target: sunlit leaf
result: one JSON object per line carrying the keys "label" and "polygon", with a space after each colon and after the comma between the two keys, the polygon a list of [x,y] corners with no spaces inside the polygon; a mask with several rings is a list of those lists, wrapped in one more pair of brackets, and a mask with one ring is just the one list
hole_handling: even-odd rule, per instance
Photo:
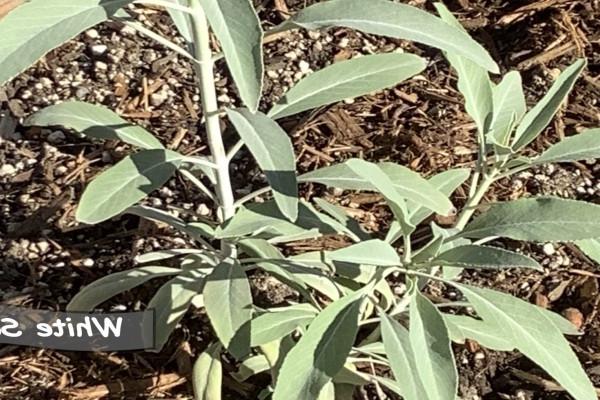
{"label": "sunlit leaf", "polygon": [[222,369],[220,357],[221,347],[220,343],[211,343],[208,347],[199,357],[195,363],[193,369],[192,380],[194,391],[194,396],[196,400],[220,400],[222,387]]}
{"label": "sunlit leaf", "polygon": [[92,311],[96,307],[107,300],[117,295],[130,290],[152,279],[178,274],[182,271],[177,268],[173,268],[157,266],[147,266],[119,272],[111,274],[97,280],[81,289],[73,298],[69,303],[67,307],[67,311],[86,312]]}
{"label": "sunlit leaf", "polygon": [[362,242],[346,247],[337,250],[325,252],[326,258],[333,261],[357,264],[363,264],[379,266],[397,266],[401,265],[400,257],[394,248],[384,241],[377,239],[374,239]]}
{"label": "sunlit leaf", "polygon": [[577,79],[587,64],[585,59],[580,59],[563,71],[554,83],[548,92],[523,118],[515,133],[515,138],[511,147],[516,150],[523,148],[534,140],[549,124],[561,105],[565,100],[573,87]]}
{"label": "sunlit leaf", "polygon": [[424,60],[417,56],[409,54],[389,53],[385,54],[369,55],[345,61],[339,62],[324,68],[306,77],[288,91],[283,97],[270,111],[267,115],[276,119],[291,115],[349,98],[353,98],[394,86],[406,79],[421,72],[426,66]]}
{"label": "sunlit leaf", "polygon": [[446,267],[484,269],[528,268],[539,270],[543,270],[539,263],[533,259],[524,255],[499,248],[476,245],[463,245],[448,250],[440,254],[431,261],[431,264]]}
{"label": "sunlit leaf", "polygon": [[120,140],[135,146],[147,149],[158,149],[163,148],[162,144],[150,133],[141,127],[126,121],[112,111],[105,107],[77,101],[70,101],[45,108],[27,119],[26,125],[35,126],[62,126],[76,131],[88,137],[102,139]]}
{"label": "sunlit leaf", "polygon": [[566,162],[600,158],[600,129],[591,129],[586,131],[566,138],[552,146],[538,157],[533,160],[534,164],[552,163],[561,162]]}
{"label": "sunlit leaf", "polygon": [[199,0],[202,7],[223,49],[228,68],[235,82],[244,104],[253,111],[257,111],[261,95],[263,78],[263,57],[262,42],[263,34],[260,22],[249,0]]}
{"label": "sunlit leaf", "polygon": [[576,245],[589,257],[593,260],[600,264],[600,238],[595,238],[593,239],[581,240],[576,242]]}
{"label": "sunlit leaf", "polygon": [[497,236],[505,237],[517,240],[540,241],[570,241],[600,237],[600,206],[590,203],[553,197],[524,198],[514,201],[494,204],[483,214],[467,225],[461,236],[476,239]]}
{"label": "sunlit leaf", "polygon": [[509,138],[516,123],[520,122],[527,110],[525,99],[523,91],[521,75],[518,71],[511,71],[505,75],[500,83],[492,89],[493,95],[493,114],[490,126],[490,132],[493,137],[495,143],[505,146],[509,145]]}
{"label": "sunlit leaf", "polygon": [[217,336],[230,353],[239,359],[248,354],[250,347],[250,322],[252,318],[252,299],[249,282],[243,269],[237,260],[227,259],[220,264],[216,266],[211,274],[207,276],[203,292],[205,308]]}
{"label": "sunlit leaf", "polygon": [[492,72],[498,72],[498,67],[486,50],[463,31],[446,23],[439,18],[414,7],[385,0],[369,0],[367,11],[364,0],[331,0],[326,2],[321,2],[306,8],[294,15],[284,23],[282,29],[289,28],[296,26],[312,30],[336,26],[341,26],[365,32],[389,37],[416,41],[449,52],[457,54],[471,60]]}
{"label": "sunlit leaf", "polygon": [[61,45],[87,29],[106,20],[119,9],[134,1],[132,0],[30,0],[12,11],[1,20],[0,27],[0,36],[2,40],[0,44],[0,85],[22,72],[51,50]]}
{"label": "sunlit leaf", "polygon": [[277,340],[289,334],[299,327],[308,325],[315,317],[318,311],[312,306],[305,304],[292,305],[294,306],[274,308],[268,310],[264,313],[254,318],[251,325],[251,345],[255,347]]}

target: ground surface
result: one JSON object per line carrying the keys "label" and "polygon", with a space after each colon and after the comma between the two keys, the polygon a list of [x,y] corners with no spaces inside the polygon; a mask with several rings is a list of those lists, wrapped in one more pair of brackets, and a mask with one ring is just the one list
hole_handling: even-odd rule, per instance
{"label": "ground surface", "polygon": [[[40,308],[63,308],[81,286],[109,273],[133,267],[135,255],[152,250],[182,246],[186,241],[164,228],[128,216],[92,227],[78,225],[74,220],[75,205],[89,179],[131,151],[118,143],[91,143],[68,132],[24,128],[19,124],[28,114],[61,100],[78,99],[110,106],[127,118],[150,129],[168,145],[185,153],[207,151],[199,125],[198,97],[188,63],[158,45],[116,24],[103,24],[49,54],[41,62],[0,89],[0,294],[7,303]],[[463,110],[460,96],[455,89],[455,79],[439,52],[396,40],[387,40],[341,29],[324,32],[295,32],[268,43],[264,109],[304,74],[353,55],[402,49],[425,56],[431,62],[425,73],[394,89],[285,120],[283,125],[293,138],[301,172],[351,157],[400,162],[427,176],[451,167],[472,165],[475,148],[473,125]],[[599,0],[554,0],[536,1],[460,0],[448,3],[476,38],[486,46],[505,72],[515,68],[522,72],[530,105],[546,91],[554,76],[578,57],[586,57],[590,64],[559,117],[533,147],[532,153],[582,128],[600,126],[600,4]],[[162,353],[89,354],[0,346],[0,399],[100,398],[108,393],[119,398],[167,398],[190,398],[191,389],[185,378],[195,354],[210,340],[211,333],[203,313],[190,313]],[[527,245],[507,243],[528,252],[545,266],[545,273],[480,273],[466,275],[464,280],[500,289],[567,315],[586,332],[572,344],[596,386],[600,386],[600,320],[598,316],[600,269],[571,245]],[[461,393],[463,399],[567,399],[540,370],[518,354],[496,354],[473,345],[456,347],[461,373]],[[550,166],[498,183],[485,198],[492,201],[539,194],[552,194],[600,203],[600,162]],[[303,186],[304,196],[322,195],[350,209],[373,233],[386,229],[386,213],[378,197],[347,192],[324,192],[321,187]],[[183,216],[210,216],[211,204],[178,178],[146,200],[153,206],[177,211]],[[263,185],[254,163],[240,157],[233,169],[239,196]],[[298,0],[261,1],[267,26],[280,22],[287,13],[312,2]],[[288,294],[263,276],[254,276],[253,289],[257,302],[280,304]],[[152,295],[152,286],[119,297],[110,303],[111,309],[141,309]],[[174,35],[167,16],[155,9],[139,15],[141,21],[168,36]],[[254,398],[257,383],[239,384],[228,378],[225,382],[231,399]],[[224,104],[240,104],[225,71],[219,75],[219,100]],[[449,300],[454,294],[433,286],[430,295]],[[464,201],[464,187],[453,198],[458,206]],[[322,244],[306,242],[295,247],[314,247]],[[431,9],[429,1],[410,2]],[[356,398],[372,398],[368,389]]]}

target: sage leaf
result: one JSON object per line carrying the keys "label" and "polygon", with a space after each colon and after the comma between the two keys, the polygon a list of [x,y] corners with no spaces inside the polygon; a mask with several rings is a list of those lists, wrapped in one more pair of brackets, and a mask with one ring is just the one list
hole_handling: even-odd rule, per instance
{"label": "sage leaf", "polygon": [[207,276],[203,291],[205,308],[209,318],[218,338],[233,356],[240,359],[247,355],[250,349],[250,322],[252,318],[252,298],[249,283],[244,270],[237,260],[227,259],[220,264],[216,266],[211,274]]}
{"label": "sage leaf", "polygon": [[313,321],[305,334],[287,355],[282,365],[273,396],[273,400],[306,399],[317,398],[325,385],[330,382],[342,368],[350,351],[358,330],[358,320],[360,309],[366,294],[361,290],[336,301],[324,309]]}
{"label": "sage leaf", "polygon": [[194,365],[192,373],[192,380],[194,392],[194,398],[197,400],[221,400],[222,379],[221,350],[221,345],[218,343],[211,343],[208,347],[198,358]]}
{"label": "sage leaf", "polygon": [[345,164],[352,172],[365,181],[370,181],[376,191],[380,193],[386,200],[387,205],[389,206],[396,219],[400,224],[404,233],[412,232],[415,228],[410,223],[408,219],[408,212],[405,200],[394,187],[393,183],[389,176],[377,165],[360,159],[350,159]]}
{"label": "sage leaf", "polygon": [[263,52],[262,45],[263,33],[258,16],[249,0],[199,0],[209,22],[222,47],[228,67],[238,89],[241,98],[246,106],[254,112],[258,109],[262,89],[263,75]]}
{"label": "sage leaf", "polygon": [[516,131],[512,147],[515,151],[524,147],[533,141],[549,124],[561,105],[565,100],[572,89],[577,79],[587,64],[585,59],[580,59],[563,71],[547,93],[523,118]]}
{"label": "sage leaf", "polygon": [[155,334],[155,350],[158,351],[165,345],[170,335],[189,308],[193,298],[202,292],[202,288],[204,284],[205,274],[199,270],[188,270],[169,281],[162,286],[160,288],[149,302],[147,308],[154,310]]}
{"label": "sage leaf", "polygon": [[509,352],[516,348],[510,342],[503,338],[494,325],[489,324],[485,321],[480,320],[467,316],[447,314],[442,314],[446,324],[452,341],[463,345],[467,339],[475,341],[482,346],[492,350]]}
{"label": "sage leaf", "polygon": [[576,400],[597,400],[595,390],[561,332],[547,315],[536,306],[510,295],[487,289],[463,285],[457,285],[470,302],[480,317],[495,328],[499,336],[503,338],[526,356],[539,365],[573,396]]}
{"label": "sage leaf", "polygon": [[314,319],[317,314],[317,310],[312,306],[305,304],[298,304],[293,306],[270,309],[266,312],[254,318],[251,325],[251,343],[252,347],[260,346],[279,339],[291,333],[299,327],[308,325]]}
{"label": "sage leaf", "polygon": [[414,354],[418,356],[416,360],[417,371],[428,399],[435,400],[455,399],[457,393],[458,381],[457,372],[447,327],[441,314],[435,306],[426,298],[420,292],[416,291],[411,300],[409,314],[410,318],[409,331],[409,340]]}
{"label": "sage leaf", "polygon": [[419,57],[410,54],[389,53],[385,54],[369,55],[336,63],[311,74],[300,81],[286,93],[280,101],[269,111],[268,116],[275,119],[281,118],[350,98],[361,96],[373,92],[395,86],[404,80],[421,72],[426,66],[425,61]]}
{"label": "sage leaf", "polygon": [[[184,39],[188,42],[188,46],[192,46],[193,41],[193,28],[191,15],[188,13],[168,7],[167,10],[176,27],[178,31]],[[183,6],[189,7],[189,0],[168,0],[175,4]]]}
{"label": "sage leaf", "polygon": [[162,149],[163,145],[150,133],[143,128],[126,121],[112,111],[105,107],[77,101],[70,101],[45,108],[28,118],[25,124],[29,126],[60,126],[77,131],[87,137],[101,139],[120,140],[131,145],[146,149]]}
{"label": "sage leaf", "polygon": [[510,136],[516,123],[520,122],[527,110],[525,98],[523,91],[521,75],[518,71],[511,71],[505,75],[500,83],[492,89],[493,103],[493,113],[490,125],[490,133],[493,137],[494,142],[503,146],[509,146]]}
{"label": "sage leaf", "polygon": [[[477,63],[457,54],[453,52],[446,52],[445,56],[456,71],[458,76],[458,88],[465,98],[465,106],[468,114],[472,117],[476,124],[481,137],[487,132],[488,118],[492,112],[492,83],[489,77],[487,70]],[[460,30],[464,30],[460,23],[442,3],[435,3],[435,6],[442,20]]]}
{"label": "sage leaf", "polygon": [[235,380],[239,382],[243,382],[253,376],[265,371],[268,371],[271,367],[267,358],[263,355],[256,355],[248,358],[241,363],[237,371],[231,375]]}
{"label": "sage leaf", "polygon": [[[444,196],[448,197],[462,185],[470,176],[470,169],[452,169],[435,175],[428,179],[428,183],[435,189],[442,193]],[[410,200],[407,204],[410,214],[411,223],[416,226],[422,222],[434,212],[422,204],[422,203]]]}
{"label": "sage leaf", "polygon": [[373,239],[332,251],[325,252],[326,258],[332,261],[336,261],[357,264],[362,264],[378,266],[397,266],[401,265],[401,261],[399,255],[393,247],[384,241],[377,239]]}
{"label": "sage leaf", "polygon": [[178,249],[171,249],[165,250],[146,253],[135,257],[135,262],[141,264],[152,262],[161,261],[185,255],[194,254],[200,254],[206,251],[199,249],[192,249],[180,248]]}
{"label": "sage leaf", "polygon": [[356,241],[366,240],[370,240],[370,235],[364,231],[358,222],[347,214],[343,207],[330,203],[322,198],[314,198],[314,202],[324,211],[340,223],[344,228],[344,232],[351,238]]}
{"label": "sage leaf", "polygon": [[365,4],[363,0],[331,0],[307,7],[294,15],[282,25],[280,29],[299,27],[311,30],[336,26],[346,27],[367,33],[401,39],[416,41],[451,53],[455,53],[470,60],[495,73],[499,72],[497,65],[483,47],[476,42],[465,32],[444,22],[439,18],[414,7],[385,0],[370,0],[367,12],[365,10]]}
{"label": "sage leaf", "polygon": [[410,342],[408,330],[384,313],[380,313],[381,319],[381,331],[385,353],[389,362],[396,381],[399,393],[405,400],[419,400],[428,399],[427,395],[417,369],[417,359]]}
{"label": "sage leaf", "polygon": [[76,212],[76,217],[78,221],[90,224],[99,223],[119,214],[167,182],[181,163],[183,156],[172,151],[155,149],[157,150],[144,150],[126,157],[115,165],[102,173],[89,184],[83,194]]}
{"label": "sage leaf", "polygon": [[600,238],[595,238],[593,239],[581,240],[576,242],[577,247],[578,247],[589,257],[593,260],[600,264]]}
{"label": "sage leaf", "polygon": [[538,157],[533,160],[534,164],[565,162],[575,161],[600,158],[600,129],[591,129],[584,132],[566,138],[552,146]]}
{"label": "sage leaf", "polygon": [[[281,212],[277,205],[272,201],[268,201],[263,203],[254,203],[242,208],[223,226],[217,229],[214,236],[219,239],[236,237],[253,234],[255,236],[262,236],[267,238],[267,239],[280,236],[290,236],[303,234],[315,229],[321,234],[332,234],[341,233],[330,224],[323,222],[327,220],[327,216],[321,215],[308,203],[301,201],[298,210],[298,216],[295,223],[290,222]],[[336,222],[335,226],[340,226]]]}
{"label": "sage leaf", "polygon": [[[378,163],[379,168],[385,173],[392,182],[391,188],[395,189],[399,195],[413,202],[421,205],[446,216],[454,207],[447,197],[418,174],[407,168],[397,164],[389,162]],[[374,191],[376,189],[370,177],[361,176],[349,167],[350,159],[346,162],[323,168],[301,175],[298,179],[299,182],[317,182],[332,187],[351,190],[365,190]]]}
{"label": "sage leaf", "polygon": [[539,241],[570,241],[600,237],[600,206],[582,201],[569,200],[555,197],[540,197],[534,198],[521,199],[514,201],[494,204],[484,213],[467,225],[461,236],[476,239],[497,236],[509,238],[516,240]]}
{"label": "sage leaf", "polygon": [[152,279],[178,274],[182,271],[177,268],[173,268],[157,266],[147,266],[114,273],[99,279],[84,287],[72,298],[67,307],[67,311],[72,312],[90,312],[99,305],[111,298],[117,295],[130,290]]}
{"label": "sage leaf", "polygon": [[533,259],[524,255],[503,249],[478,245],[463,245],[448,250],[439,255],[432,260],[431,264],[445,267],[462,268],[487,269],[526,268],[534,269],[540,271],[544,269]]}
{"label": "sage leaf", "polygon": [[264,172],[273,191],[274,197],[282,213],[291,221],[295,221],[298,216],[298,194],[295,167],[295,159],[293,146],[286,132],[275,122],[260,112],[255,114],[243,109],[233,110],[229,109],[227,113],[230,120],[234,125],[240,136]]}
{"label": "sage leaf", "polygon": [[51,50],[61,45],[87,29],[106,20],[122,7],[132,2],[132,0],[30,0],[12,11],[2,19],[0,26],[0,36],[2,40],[0,44],[0,86],[26,69]]}

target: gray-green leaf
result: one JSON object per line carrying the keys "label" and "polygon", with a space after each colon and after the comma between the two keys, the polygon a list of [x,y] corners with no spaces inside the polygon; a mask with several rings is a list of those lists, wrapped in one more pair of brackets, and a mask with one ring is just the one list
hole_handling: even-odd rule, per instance
{"label": "gray-green leaf", "polygon": [[229,69],[238,89],[241,98],[246,106],[253,111],[257,111],[262,90],[263,74],[263,55],[262,44],[263,34],[259,19],[254,10],[250,0],[199,0],[212,28],[220,42]]}
{"label": "gray-green leaf", "polygon": [[495,143],[504,146],[508,146],[511,132],[516,123],[520,122],[527,110],[526,103],[523,91],[521,75],[518,71],[511,71],[503,77],[502,81],[492,89],[493,97],[493,113],[490,128],[490,132],[493,137]]}
{"label": "gray-green leaf", "polygon": [[403,398],[407,400],[424,400],[428,398],[417,370],[417,358],[414,353],[410,342],[408,330],[384,313],[380,313],[381,317],[381,330],[385,352],[390,363],[395,379],[398,384],[398,389]]}
{"label": "gray-green leaf", "polygon": [[192,381],[194,390],[194,398],[197,400],[221,400],[222,379],[221,350],[221,345],[218,343],[211,343],[208,347],[199,357],[195,363],[193,369]]}
{"label": "gray-green leaf", "polygon": [[460,235],[464,237],[479,239],[494,236],[506,237],[517,240],[540,241],[570,241],[600,237],[600,206],[582,201],[569,200],[553,197],[541,197],[537,198],[520,199],[515,201],[494,204],[488,210],[469,224]]}
{"label": "gray-green leaf", "polygon": [[175,172],[182,161],[183,156],[173,151],[155,149],[157,150],[145,150],[126,157],[114,166],[103,172],[88,185],[80,201],[76,214],[77,220],[85,223],[92,224],[101,222],[119,214],[142,199],[153,191],[161,187]]}
{"label": "gray-green leaf", "polygon": [[545,370],[577,400],[597,400],[594,388],[590,382],[572,350],[560,331],[549,317],[536,306],[512,296],[488,289],[478,288],[459,284],[459,289],[463,292],[482,319],[493,326],[501,337]]}
{"label": "gray-green leaf", "polygon": [[503,249],[499,248],[477,245],[463,245],[446,251],[434,258],[430,264],[446,267],[484,269],[526,268],[538,270],[543,270],[538,262],[527,256]]}
{"label": "gray-green leaf", "polygon": [[515,346],[505,339],[500,332],[496,329],[495,325],[491,325],[484,321],[467,316],[447,314],[443,314],[452,341],[457,343],[464,344],[467,339],[474,340],[482,346],[489,349],[499,351],[510,351],[514,350]]}
{"label": "gray-green leaf", "polygon": [[178,274],[182,271],[177,268],[172,268],[157,266],[145,266],[108,275],[95,281],[81,289],[73,298],[69,303],[67,307],[67,311],[86,312],[90,312],[100,304],[113,297],[124,292],[132,289],[152,279]]}
{"label": "gray-green leaf", "polygon": [[122,7],[132,2],[133,0],[31,0],[18,7],[3,18],[0,24],[0,36],[2,40],[0,44],[0,85],[22,72],[51,50],[61,45],[78,34],[89,28],[106,20]]}
{"label": "gray-green leaf", "polygon": [[561,105],[565,100],[573,87],[577,79],[587,64],[585,59],[580,59],[564,71],[557,79],[548,92],[523,118],[516,131],[512,147],[515,151],[524,147],[533,141],[549,124]]}
{"label": "gray-green leaf", "polygon": [[310,6],[302,10],[283,24],[283,28],[298,26],[312,30],[335,26],[341,26],[383,36],[416,41],[451,53],[455,53],[473,61],[492,72],[498,72],[498,67],[491,57],[484,48],[472,39],[467,33],[448,24],[436,17],[426,12],[404,4],[399,4],[384,0],[370,0],[366,10],[364,0],[331,0]]}
{"label": "gray-green leaf", "polygon": [[443,400],[454,399],[457,393],[458,379],[456,367],[447,328],[440,312],[430,301],[417,291],[411,299],[410,312],[409,339],[414,354],[419,355],[416,359],[417,372],[420,377],[428,400]]}
{"label": "gray-green leaf", "polygon": [[[458,88],[465,98],[465,106],[468,113],[474,120],[481,136],[485,135],[488,122],[488,118],[492,111],[492,83],[489,77],[487,70],[475,62],[459,55],[454,52],[445,52],[446,57],[452,66],[456,70],[458,77]],[[464,29],[459,22],[445,6],[440,3],[436,3],[435,6],[442,20],[460,30]]]}
{"label": "gray-green leaf", "polygon": [[207,276],[203,292],[205,308],[217,336],[232,355],[239,359],[247,355],[250,349],[250,322],[252,318],[252,298],[249,283],[244,270],[237,260],[227,259],[220,264],[216,266],[211,274]]}
{"label": "gray-green leaf", "polygon": [[[449,213],[453,208],[452,204],[447,197],[426,180],[417,173],[407,168],[397,164],[389,162],[384,162],[377,165],[386,174],[393,183],[391,187],[397,191],[399,195],[413,202],[428,208],[438,213],[445,215]],[[302,175],[297,179],[301,182],[317,182],[328,186],[351,190],[368,190],[372,191],[376,189],[371,179],[361,176],[347,166],[350,160],[343,163],[323,168]]]}
{"label": "gray-green leaf", "polygon": [[308,325],[316,316],[317,310],[313,307],[307,304],[298,304],[287,307],[274,308],[254,318],[251,325],[251,343],[252,347],[260,346],[282,338],[292,332],[299,327]]}
{"label": "gray-green leaf", "polygon": [[593,260],[600,264],[600,238],[595,238],[593,239],[581,240],[576,242],[576,245],[589,257]]}
{"label": "gray-green leaf", "polygon": [[286,132],[275,122],[260,112],[254,114],[244,109],[233,110],[229,109],[227,113],[229,118],[236,128],[238,133],[255,158],[258,164],[262,168],[273,191],[274,197],[282,213],[291,221],[295,221],[298,215],[298,194],[295,167],[295,158],[292,144]]}
{"label": "gray-green leaf", "polygon": [[384,241],[377,239],[374,239],[362,242],[337,250],[325,252],[326,258],[332,261],[357,264],[362,264],[378,266],[397,266],[401,265],[401,261],[399,255],[393,247]]}
{"label": "gray-green leaf", "polygon": [[105,107],[77,101],[70,101],[45,108],[28,118],[25,124],[29,126],[62,126],[76,131],[88,137],[102,139],[120,140],[135,146],[147,149],[162,149],[163,145],[149,132],[143,128],[126,121],[112,111]]}
{"label": "gray-green leaf", "polygon": [[600,129],[591,129],[573,136],[568,137],[552,146],[538,157],[533,160],[534,164],[552,163],[559,162],[566,162],[600,158]]}
{"label": "gray-green leaf", "polygon": [[[190,47],[193,42],[193,36],[192,19],[190,14],[184,12],[173,8],[166,8],[177,29],[187,42]],[[167,0],[176,4],[184,6],[189,7],[189,0]]]}
{"label": "gray-green leaf", "polygon": [[394,86],[406,79],[421,72],[426,66],[424,60],[417,56],[409,54],[389,53],[387,54],[369,55],[333,64],[306,77],[288,91],[280,101],[272,108],[268,114],[271,118],[281,118],[349,98],[353,98]]}
{"label": "gray-green leaf", "polygon": [[323,387],[334,378],[344,365],[358,330],[358,320],[360,309],[366,294],[364,291],[360,291],[334,302],[318,315],[309,327],[306,333],[287,355],[283,363],[272,400],[307,399],[314,399],[318,397]]}
{"label": "gray-green leaf", "polygon": [[188,270],[172,279],[163,285],[156,293],[146,308],[155,310],[154,316],[155,326],[155,348],[157,351],[161,349],[167,341],[171,333],[188,310],[194,296],[202,292],[205,276],[200,270]]}

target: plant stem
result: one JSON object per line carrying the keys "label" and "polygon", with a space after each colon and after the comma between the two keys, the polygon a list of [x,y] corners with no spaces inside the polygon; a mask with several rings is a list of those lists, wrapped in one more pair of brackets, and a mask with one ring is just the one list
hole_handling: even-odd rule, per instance
{"label": "plant stem", "polygon": [[492,184],[496,181],[497,169],[492,169],[488,173],[483,175],[483,178],[475,191],[472,191],[472,195],[470,195],[468,200],[456,223],[455,228],[462,230],[466,225],[474,213],[476,208],[483,198],[485,194]]}
{"label": "plant stem", "polygon": [[267,193],[273,189],[269,186],[267,186],[250,193],[237,201],[235,202],[234,206],[236,209],[240,207],[246,203],[246,202],[251,200],[263,194]]}
{"label": "plant stem", "polygon": [[211,49],[208,23],[199,0],[190,0],[192,12],[195,47],[195,56],[197,61],[194,66],[198,77],[202,100],[202,107],[206,122],[206,128],[208,143],[216,167],[216,189],[220,207],[219,220],[224,222],[230,219],[235,213],[234,200],[229,171],[229,161],[225,152],[219,118],[219,110],[215,87],[213,55]]}

